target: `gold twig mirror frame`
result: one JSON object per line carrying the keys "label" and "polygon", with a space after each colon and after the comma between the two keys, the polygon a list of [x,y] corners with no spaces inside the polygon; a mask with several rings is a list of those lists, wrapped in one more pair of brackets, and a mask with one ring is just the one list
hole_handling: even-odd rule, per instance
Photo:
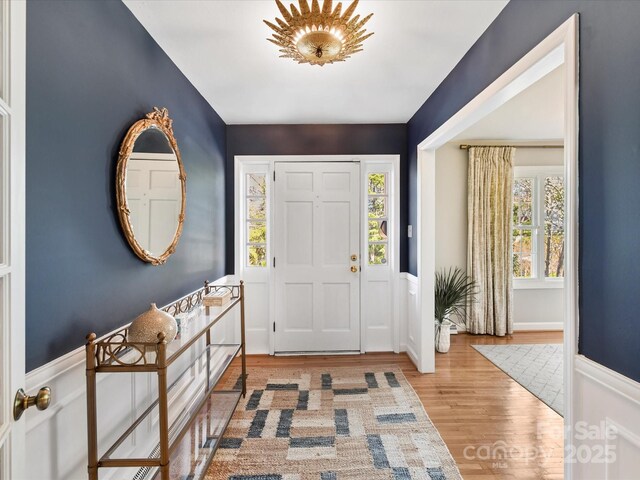
{"label": "gold twig mirror frame", "polygon": [[[154,107],[154,110],[133,124],[128,131],[121,145],[116,174],[116,190],[118,214],[123,231],[129,244],[139,258],[154,265],[162,265],[174,253],[183,229],[186,201],[186,176],[172,128],[172,123],[167,109]],[[160,145],[160,151],[148,147],[164,137],[166,145]],[[158,215],[157,208],[151,213],[151,204],[155,201],[164,208]]]}

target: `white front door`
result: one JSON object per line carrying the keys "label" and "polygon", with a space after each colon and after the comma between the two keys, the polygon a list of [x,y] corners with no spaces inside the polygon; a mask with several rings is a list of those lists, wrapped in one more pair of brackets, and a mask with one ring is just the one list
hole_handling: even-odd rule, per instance
{"label": "white front door", "polygon": [[25,456],[25,417],[16,422],[13,418],[13,402],[16,391],[24,386],[25,374],[25,164],[25,69],[26,7],[25,2],[3,2],[0,6],[0,406],[0,480],[16,480],[24,478]]}
{"label": "white front door", "polygon": [[276,286],[275,303],[275,352],[360,351],[360,278],[359,163],[329,163],[319,162],[291,163],[275,163],[274,241],[275,279]]}

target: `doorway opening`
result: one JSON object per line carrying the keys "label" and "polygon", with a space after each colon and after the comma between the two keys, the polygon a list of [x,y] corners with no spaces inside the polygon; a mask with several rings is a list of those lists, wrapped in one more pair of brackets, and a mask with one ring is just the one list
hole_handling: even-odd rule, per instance
{"label": "doorway opening", "polygon": [[[573,362],[577,349],[578,293],[578,154],[578,52],[577,31],[578,16],[574,15],[463,108],[423,141],[418,147],[418,222],[420,243],[418,252],[419,308],[421,321],[419,361],[417,367],[422,373],[435,371],[434,332],[434,279],[436,268],[436,152],[459,135],[562,65],[565,74],[562,82],[563,94],[564,129],[562,143],[564,151],[564,229],[563,278],[562,283],[564,312],[562,323],[563,331],[564,423],[565,427],[573,425],[571,405],[573,398]],[[565,466],[565,478],[571,478],[571,464],[567,462]],[[570,439],[565,436],[565,448]]]}

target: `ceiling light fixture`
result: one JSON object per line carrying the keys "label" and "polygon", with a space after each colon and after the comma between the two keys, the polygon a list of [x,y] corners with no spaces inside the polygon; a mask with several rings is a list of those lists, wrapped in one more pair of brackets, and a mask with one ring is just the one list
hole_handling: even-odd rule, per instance
{"label": "ceiling light fixture", "polygon": [[373,15],[372,13],[361,19],[359,15],[352,17],[359,0],[354,0],[341,15],[342,3],[338,3],[334,10],[332,6],[332,0],[324,0],[321,10],[317,0],[312,0],[311,8],[306,0],[299,0],[299,10],[291,3],[289,12],[280,0],[275,0],[284,20],[276,17],[276,25],[266,20],[263,21],[275,32],[268,40],[280,47],[281,58],[290,58],[300,63],[308,63],[322,66],[327,63],[343,61],[355,53],[362,51],[362,43],[374,33],[367,33],[363,27]]}

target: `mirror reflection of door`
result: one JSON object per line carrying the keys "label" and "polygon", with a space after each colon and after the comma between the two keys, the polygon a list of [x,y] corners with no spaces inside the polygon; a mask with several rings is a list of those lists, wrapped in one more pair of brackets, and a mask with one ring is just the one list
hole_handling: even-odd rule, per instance
{"label": "mirror reflection of door", "polygon": [[126,177],[126,189],[132,227],[137,241],[146,250],[154,255],[161,255],[172,242],[178,226],[182,197],[179,167],[176,156],[163,133],[155,129],[150,129],[143,132],[138,138],[127,166]]}

